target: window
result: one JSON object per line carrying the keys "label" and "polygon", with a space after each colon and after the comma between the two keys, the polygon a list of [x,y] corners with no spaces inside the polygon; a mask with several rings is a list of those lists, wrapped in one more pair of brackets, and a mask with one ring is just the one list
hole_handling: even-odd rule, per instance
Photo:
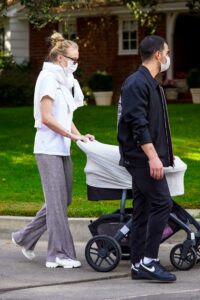
{"label": "window", "polygon": [[0,51],[4,51],[5,49],[4,44],[5,46],[5,37],[4,28],[0,28]]}
{"label": "window", "polygon": [[63,35],[66,39],[73,40],[74,42],[77,38],[77,29],[76,20],[74,19],[68,19],[64,21],[59,24],[59,30]]}
{"label": "window", "polygon": [[119,19],[119,49],[118,54],[121,55],[129,55],[138,54],[138,35],[137,22],[133,20],[134,19],[130,16],[128,17],[124,17]]}

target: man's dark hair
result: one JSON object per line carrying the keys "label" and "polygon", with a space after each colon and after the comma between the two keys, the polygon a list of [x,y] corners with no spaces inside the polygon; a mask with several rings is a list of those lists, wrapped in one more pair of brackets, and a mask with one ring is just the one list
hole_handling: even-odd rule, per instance
{"label": "man's dark hair", "polygon": [[156,35],[148,35],[142,40],[139,47],[139,51],[142,61],[142,62],[147,60],[151,59],[152,55],[157,51],[162,51],[164,48],[164,43],[167,43],[164,38],[161,37]]}

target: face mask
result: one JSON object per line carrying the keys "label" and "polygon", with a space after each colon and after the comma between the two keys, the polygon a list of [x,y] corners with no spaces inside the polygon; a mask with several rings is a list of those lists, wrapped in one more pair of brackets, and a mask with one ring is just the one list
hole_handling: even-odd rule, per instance
{"label": "face mask", "polygon": [[166,63],[160,63],[161,66],[160,71],[161,72],[163,72],[167,70],[170,66],[170,57],[168,56],[166,56],[166,61],[167,59]]}
{"label": "face mask", "polygon": [[63,68],[65,69],[65,72],[69,73],[73,73],[77,70],[78,64],[79,63],[75,63],[74,65],[74,61],[70,59],[69,58],[67,67]]}

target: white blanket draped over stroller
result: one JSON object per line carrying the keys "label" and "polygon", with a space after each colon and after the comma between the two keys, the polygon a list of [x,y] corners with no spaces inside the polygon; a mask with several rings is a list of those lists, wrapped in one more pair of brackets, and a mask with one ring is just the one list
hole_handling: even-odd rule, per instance
{"label": "white blanket draped over stroller", "polygon": [[[92,187],[108,189],[125,189],[130,190],[132,187],[132,180],[130,175],[127,170],[123,167],[119,165],[120,156],[119,151],[119,147],[114,145],[104,144],[97,141],[89,142],[85,143],[78,140],[77,144],[82,151],[87,155],[87,163],[84,170],[86,174],[86,182],[88,186]],[[175,196],[184,194],[184,176],[187,166],[180,158],[176,156],[174,163],[174,167],[170,167],[164,168],[165,174],[168,184],[171,196]]]}

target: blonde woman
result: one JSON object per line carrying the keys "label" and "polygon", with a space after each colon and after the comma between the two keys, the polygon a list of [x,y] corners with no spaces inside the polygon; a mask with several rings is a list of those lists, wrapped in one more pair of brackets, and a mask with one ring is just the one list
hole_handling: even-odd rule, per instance
{"label": "blonde woman", "polygon": [[36,215],[32,222],[22,229],[16,232],[12,233],[12,241],[22,248],[22,253],[29,259],[35,258],[34,249],[37,242],[43,233],[48,229],[48,245],[46,267],[49,268],[61,267],[66,268],[73,268],[80,267],[81,263],[77,260],[73,240],[70,231],[67,216],[66,217],[67,206],[71,203],[72,193],[72,164],[70,156],[70,148],[71,140],[87,142],[87,140],[94,140],[94,136],[89,134],[83,135],[79,132],[72,120],[74,110],[83,105],[83,95],[80,87],[78,81],[74,79],[73,72],[77,69],[79,54],[78,45],[70,40],[65,40],[60,33],[55,32],[51,37],[52,46],[49,55],[49,62],[44,62],[42,71],[40,73],[36,83],[34,99],[34,110],[35,126],[37,129],[34,146],[34,151],[41,179],[45,200],[45,204]]}

